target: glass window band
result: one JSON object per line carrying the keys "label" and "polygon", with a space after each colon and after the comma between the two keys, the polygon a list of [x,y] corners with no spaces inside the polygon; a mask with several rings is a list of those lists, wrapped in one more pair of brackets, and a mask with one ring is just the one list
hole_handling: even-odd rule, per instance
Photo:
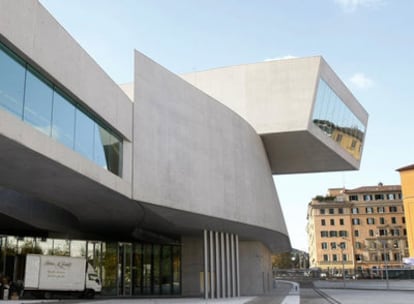
{"label": "glass window band", "polygon": [[316,95],[315,104],[312,117],[313,123],[317,126],[329,137],[357,160],[360,160],[365,132],[365,126],[347,106],[328,84],[320,77]]}
{"label": "glass window band", "polygon": [[71,98],[55,85],[0,42],[0,109],[3,109],[16,116],[40,131],[81,154],[105,169],[119,176],[122,176],[122,138],[98,117]]}

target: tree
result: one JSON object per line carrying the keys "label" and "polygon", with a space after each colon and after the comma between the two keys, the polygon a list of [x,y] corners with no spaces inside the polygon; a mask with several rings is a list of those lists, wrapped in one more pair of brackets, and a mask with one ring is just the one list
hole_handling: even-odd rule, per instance
{"label": "tree", "polygon": [[289,252],[283,252],[285,253],[280,253],[272,256],[272,267],[274,268],[283,269],[287,269],[292,268],[292,264],[291,253]]}

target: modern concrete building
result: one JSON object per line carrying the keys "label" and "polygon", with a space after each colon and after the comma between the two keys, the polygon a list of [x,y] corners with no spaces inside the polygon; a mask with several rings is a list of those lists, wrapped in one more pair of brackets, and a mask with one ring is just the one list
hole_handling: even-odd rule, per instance
{"label": "modern concrete building", "polygon": [[[165,295],[202,296],[215,298],[266,293],[271,285],[271,253],[290,250],[291,245],[271,174],[358,169],[367,121],[366,112],[321,57],[269,62],[220,69],[184,76],[191,84],[136,51],[134,83],[120,88],[37,1],[1,0],[0,5],[0,225],[1,238],[0,272],[16,280],[23,279],[25,254],[31,252],[88,257],[99,273],[105,295]],[[344,146],[339,138],[332,138],[337,129],[352,140]]]}
{"label": "modern concrete building", "polygon": [[354,189],[329,189],[327,196],[316,196],[308,206],[308,219],[307,230],[309,242],[310,268],[317,268],[331,276],[342,276],[343,270],[347,274],[358,274],[368,277],[377,276],[383,274],[378,269],[391,268],[402,268],[403,258],[408,256],[407,230],[406,229],[403,204],[401,198],[401,187],[397,185],[384,185],[380,184],[376,186],[367,186]]}

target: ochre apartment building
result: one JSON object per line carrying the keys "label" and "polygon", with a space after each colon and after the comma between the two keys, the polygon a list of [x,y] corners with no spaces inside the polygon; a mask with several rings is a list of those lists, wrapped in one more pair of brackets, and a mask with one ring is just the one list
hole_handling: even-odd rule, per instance
{"label": "ochre apartment building", "polygon": [[402,258],[408,256],[407,233],[400,185],[384,185],[380,183],[376,186],[365,186],[354,189],[347,189],[337,188],[328,190],[327,196],[317,196],[309,203],[307,216],[308,220],[307,229],[309,244],[310,267],[319,269],[333,276],[342,276],[342,269],[347,274],[353,274],[357,273],[363,276],[379,276],[378,270],[385,267],[394,268],[402,267]]}
{"label": "ochre apartment building", "polygon": [[414,164],[409,166],[398,169],[400,173],[401,183],[403,198],[403,203],[405,211],[406,222],[407,230],[407,235],[410,257],[414,256],[414,205]]}

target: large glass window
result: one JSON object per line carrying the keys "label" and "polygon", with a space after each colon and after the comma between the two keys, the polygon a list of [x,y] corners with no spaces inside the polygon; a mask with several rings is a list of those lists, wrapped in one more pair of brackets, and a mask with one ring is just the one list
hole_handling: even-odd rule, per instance
{"label": "large glass window", "polygon": [[172,266],[171,247],[169,246],[165,246],[162,248],[161,265],[161,293],[164,294],[169,294],[171,293],[172,281]]}
{"label": "large glass window", "polygon": [[93,120],[88,116],[78,109],[76,111],[76,129],[75,133],[76,139],[75,146],[75,150],[82,154],[91,160],[94,160],[94,130],[95,124]]}
{"label": "large glass window", "polygon": [[4,109],[30,124],[37,129],[83,155],[100,166],[117,175],[121,176],[122,154],[122,139],[94,115],[81,107],[78,103],[61,92],[58,88],[7,48],[0,43],[0,110]]}
{"label": "large glass window", "polygon": [[355,158],[360,159],[365,130],[365,126],[363,124],[351,111],[345,104],[328,85],[322,78],[319,82],[313,114],[313,121],[324,133],[335,141]]}
{"label": "large glass window", "polygon": [[180,294],[181,292],[181,247],[177,246],[173,246],[172,248],[173,252],[172,251],[173,265],[173,294]]}
{"label": "large glass window", "polygon": [[61,94],[55,91],[54,93],[53,116],[52,137],[64,144],[68,147],[72,149],[74,148],[75,119],[75,106],[66,98]]}
{"label": "large glass window", "polygon": [[4,48],[0,45],[0,107],[22,118],[23,108],[24,89],[25,79],[25,68],[24,63],[19,60],[16,56],[14,56]]}
{"label": "large glass window", "polygon": [[120,140],[104,128],[98,125],[95,126],[94,145],[94,159],[96,163],[105,168],[117,174],[120,173],[120,163],[119,163],[121,151],[121,144]]}
{"label": "large glass window", "polygon": [[28,68],[26,76],[25,96],[24,107],[24,120],[45,134],[50,135],[51,127],[52,106],[53,98],[53,90],[51,86],[35,72]]}

